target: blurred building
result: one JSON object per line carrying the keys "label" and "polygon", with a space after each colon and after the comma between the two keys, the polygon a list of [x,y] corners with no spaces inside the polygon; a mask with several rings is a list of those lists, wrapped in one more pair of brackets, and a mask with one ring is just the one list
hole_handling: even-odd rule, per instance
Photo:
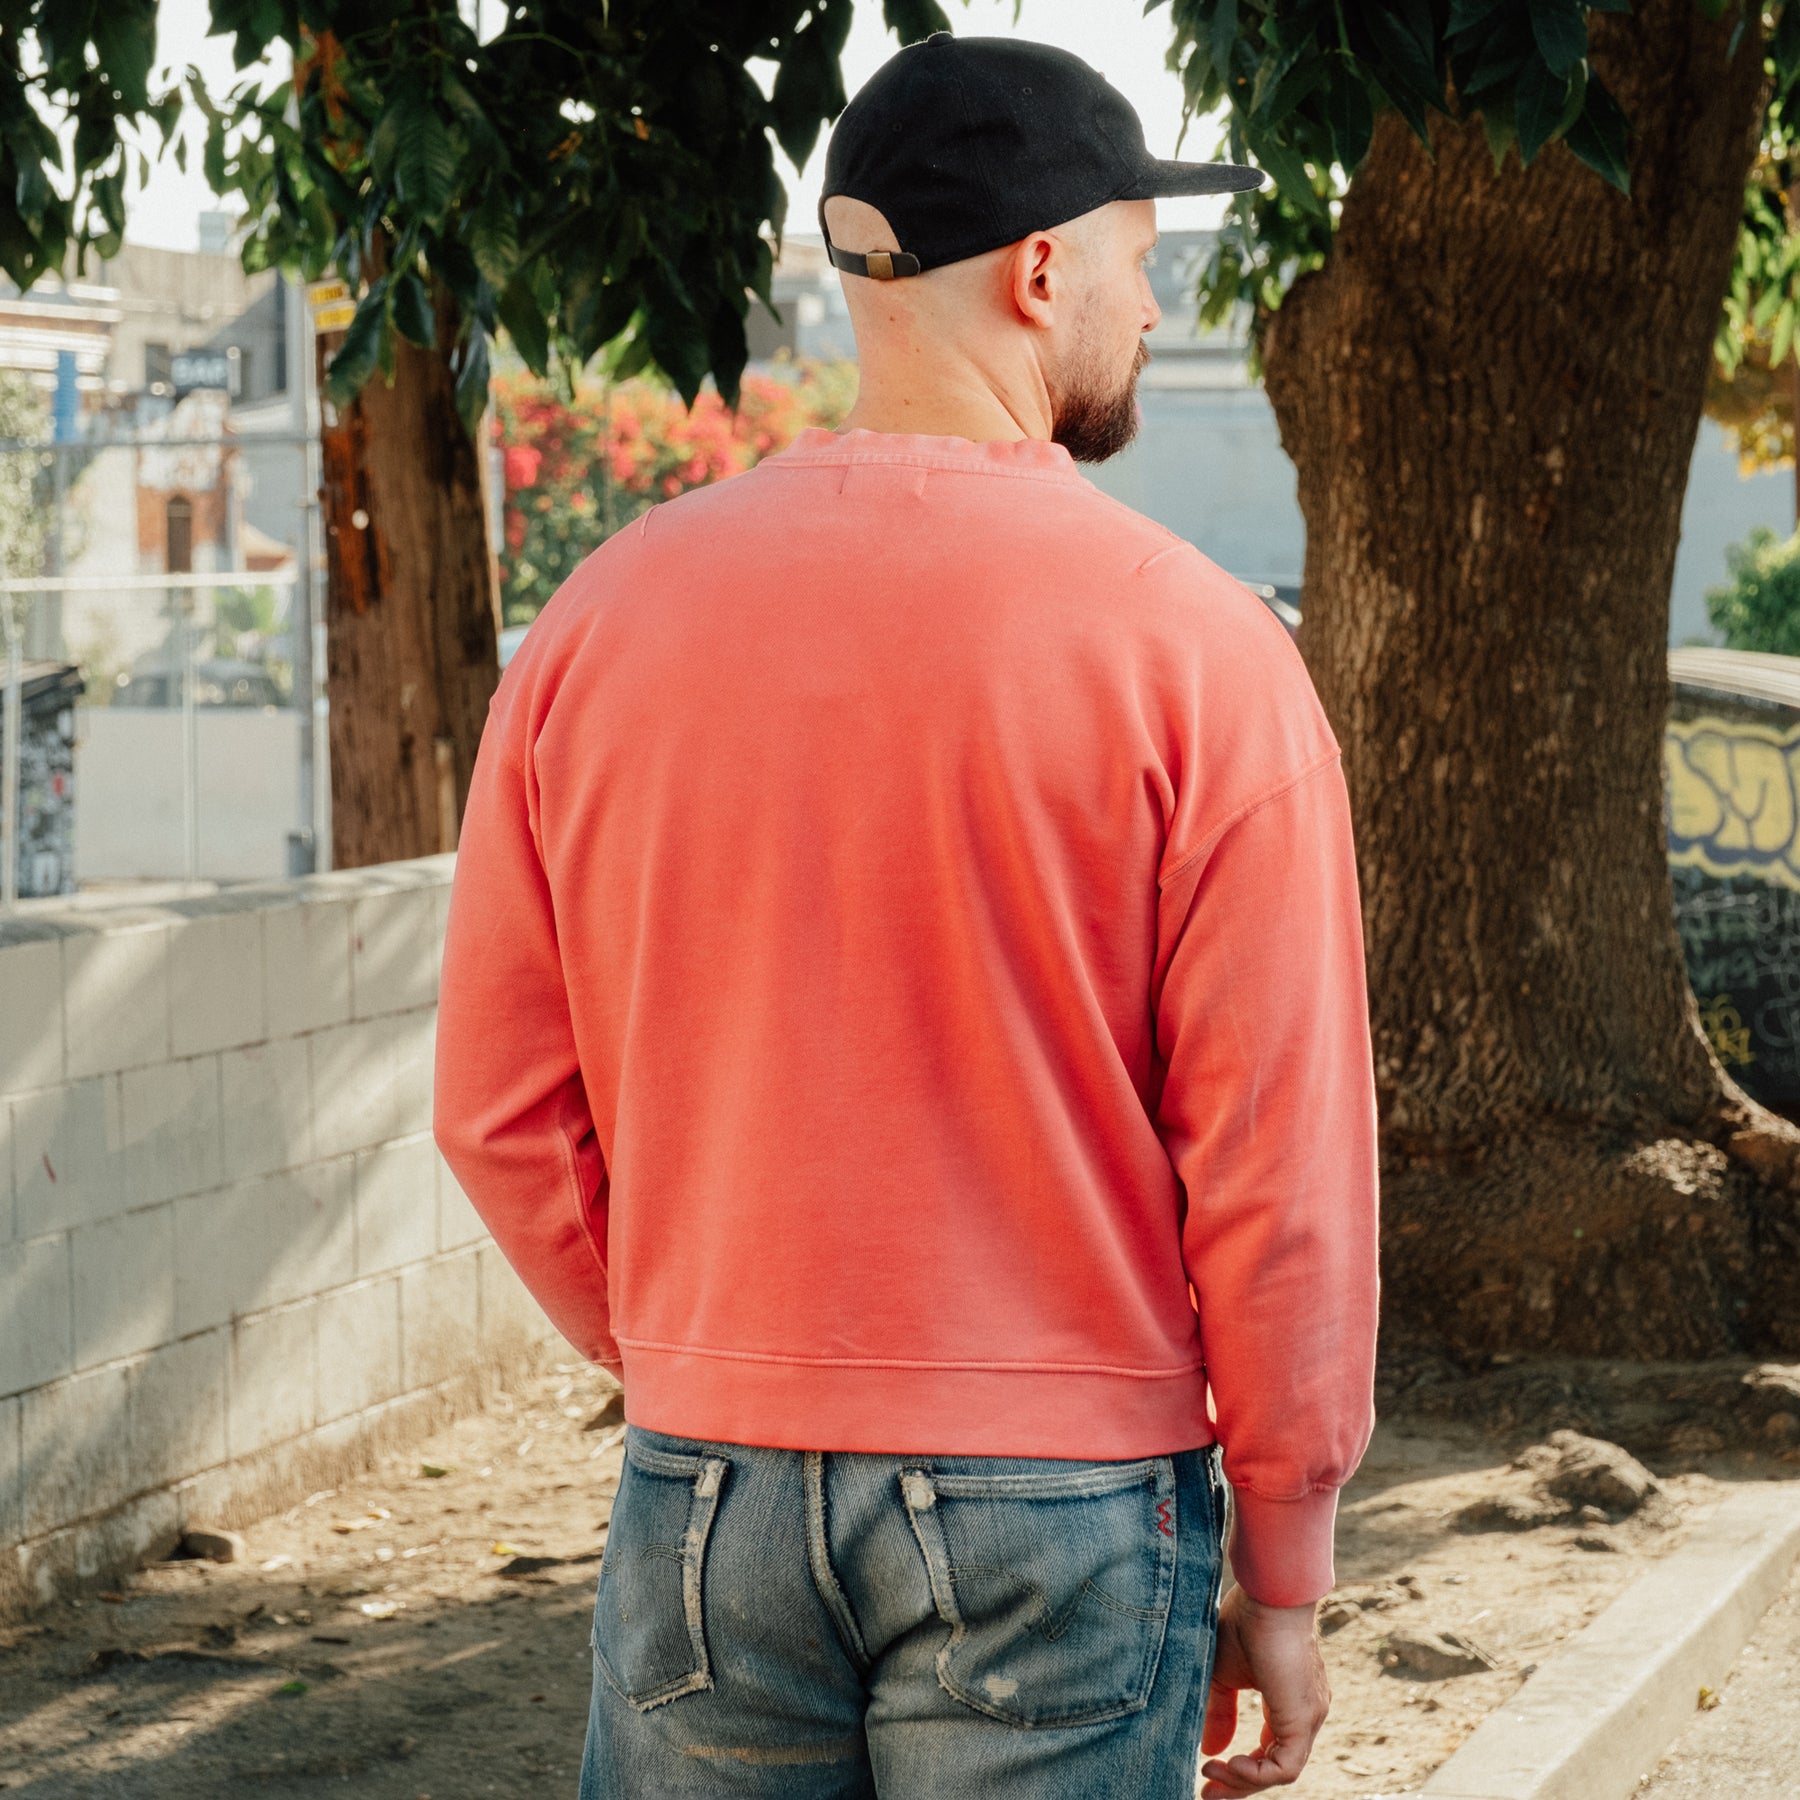
{"label": "blurred building", "polygon": [[830,265],[821,240],[789,236],[773,272],[770,286],[776,309],[775,316],[759,301],[753,301],[745,324],[751,362],[771,362],[782,356],[830,361],[855,359],[856,350],[838,272]]}
{"label": "blurred building", "polygon": [[10,281],[0,276],[0,369],[25,373],[46,390],[54,393],[60,380],[73,385],[77,394],[97,394],[103,390],[115,335],[123,320],[117,292],[103,281],[42,282],[25,295]]}
{"label": "blurred building", "polygon": [[[72,742],[78,789],[72,855],[58,855],[60,881],[179,876],[192,859],[206,875],[280,875],[291,865],[291,840],[315,827],[314,709],[291,704],[297,680],[310,695],[313,632],[295,630],[318,419],[305,400],[311,341],[302,295],[272,272],[245,274],[225,215],[202,216],[200,250],[185,253],[130,245],[68,282],[48,281],[24,297],[0,284],[0,367],[24,371],[52,393],[53,440],[0,449],[32,460],[47,522],[40,565],[7,573],[59,584],[27,595],[26,653],[78,666],[87,686]],[[194,733],[184,736],[178,710],[189,697],[202,712]],[[50,860],[39,845],[31,878]]]}
{"label": "blurred building", "polygon": [[[235,372],[229,421],[239,456],[239,493],[246,543],[281,544],[293,551],[301,541],[305,518],[315,499],[296,438],[317,439],[319,420],[302,359],[312,357],[312,342],[303,289],[283,276],[272,275],[245,307],[207,340],[207,349],[228,359]],[[244,566],[257,566],[247,554]]]}
{"label": "blurred building", "polygon": [[154,411],[156,401],[174,402],[178,395],[175,362],[178,353],[210,347],[217,335],[275,283],[273,273],[246,274],[235,251],[219,240],[219,227],[211,227],[212,249],[188,252],[125,244],[116,257],[97,264],[97,280],[111,291],[119,317],[113,331],[104,379],[111,410],[131,414]]}

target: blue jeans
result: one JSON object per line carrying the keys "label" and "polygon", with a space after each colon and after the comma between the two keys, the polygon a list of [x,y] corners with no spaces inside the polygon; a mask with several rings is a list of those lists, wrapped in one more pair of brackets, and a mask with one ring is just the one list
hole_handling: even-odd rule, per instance
{"label": "blue jeans", "polygon": [[690,1441],[631,1428],[598,1588],[593,1635],[594,1681],[580,1800],[674,1800],[736,1796],[793,1800],[1077,1800],[1192,1800],[1222,1570],[1223,1488],[1211,1449],[1125,1463],[803,1452]]}

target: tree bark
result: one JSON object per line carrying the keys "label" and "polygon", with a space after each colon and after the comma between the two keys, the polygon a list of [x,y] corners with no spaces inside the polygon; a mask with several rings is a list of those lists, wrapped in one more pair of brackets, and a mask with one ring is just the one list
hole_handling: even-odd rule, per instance
{"label": "tree bark", "polygon": [[1496,172],[1480,125],[1433,120],[1433,156],[1389,113],[1347,195],[1331,257],[1260,322],[1267,382],[1307,523],[1302,647],[1343,744],[1359,839],[1383,1146],[1389,1327],[1472,1356],[1500,1349],[1677,1357],[1800,1344],[1800,1216],[1790,1190],[1800,1136],[1752,1106],[1721,1072],[1700,1032],[1673,925],[1660,784],[1669,599],[1684,494],[1710,354],[1765,98],[1756,21],[1728,57],[1732,20],[1709,22],[1693,0],[1647,0],[1630,15],[1590,15],[1594,62],[1634,124],[1631,198],[1609,189],[1560,145]]}
{"label": "tree bark", "polygon": [[498,595],[477,450],[458,419],[447,349],[455,328],[455,310],[439,295],[435,351],[399,342],[391,385],[377,373],[349,408],[324,408],[322,501],[327,551],[327,673],[334,866],[350,867],[453,849],[488,703],[497,682]]}

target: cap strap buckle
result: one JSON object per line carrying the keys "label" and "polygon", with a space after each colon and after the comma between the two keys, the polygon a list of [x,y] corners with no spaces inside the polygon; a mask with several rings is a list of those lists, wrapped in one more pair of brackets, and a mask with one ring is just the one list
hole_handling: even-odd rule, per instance
{"label": "cap strap buckle", "polygon": [[921,274],[919,259],[912,254],[898,251],[873,251],[866,254],[845,251],[828,242],[827,246],[830,260],[834,266],[846,272],[883,281]]}

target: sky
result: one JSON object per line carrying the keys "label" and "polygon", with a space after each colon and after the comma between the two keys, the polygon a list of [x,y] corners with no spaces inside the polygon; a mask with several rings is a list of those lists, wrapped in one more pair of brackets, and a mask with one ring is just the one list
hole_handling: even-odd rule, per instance
{"label": "sky", "polygon": [[[1137,107],[1152,154],[1172,157],[1181,128],[1180,83],[1162,64],[1170,31],[1166,6],[1144,18],[1134,0],[1022,0],[1015,26],[1013,0],[944,0],[959,35],[1023,36],[1058,45],[1083,57],[1102,72]],[[184,250],[198,248],[198,214],[218,206],[199,171],[197,147],[184,174],[169,156],[154,163],[148,184],[128,197],[127,238],[135,243]],[[205,37],[211,0],[163,0],[158,9],[158,63],[167,73],[198,65],[212,92],[222,95],[235,81],[228,39]],[[898,46],[882,26],[878,0],[859,0],[843,62],[846,86],[852,94]],[[790,195],[789,219],[795,232],[813,231],[824,157],[824,135],[803,170],[797,171],[777,152],[779,166]],[[1163,230],[1209,226],[1219,221],[1225,202],[1217,196],[1159,202],[1159,224]],[[1189,135],[1188,156],[1207,156],[1214,146],[1203,124]],[[481,7],[494,28],[499,24],[497,0],[464,0],[471,13]]]}

